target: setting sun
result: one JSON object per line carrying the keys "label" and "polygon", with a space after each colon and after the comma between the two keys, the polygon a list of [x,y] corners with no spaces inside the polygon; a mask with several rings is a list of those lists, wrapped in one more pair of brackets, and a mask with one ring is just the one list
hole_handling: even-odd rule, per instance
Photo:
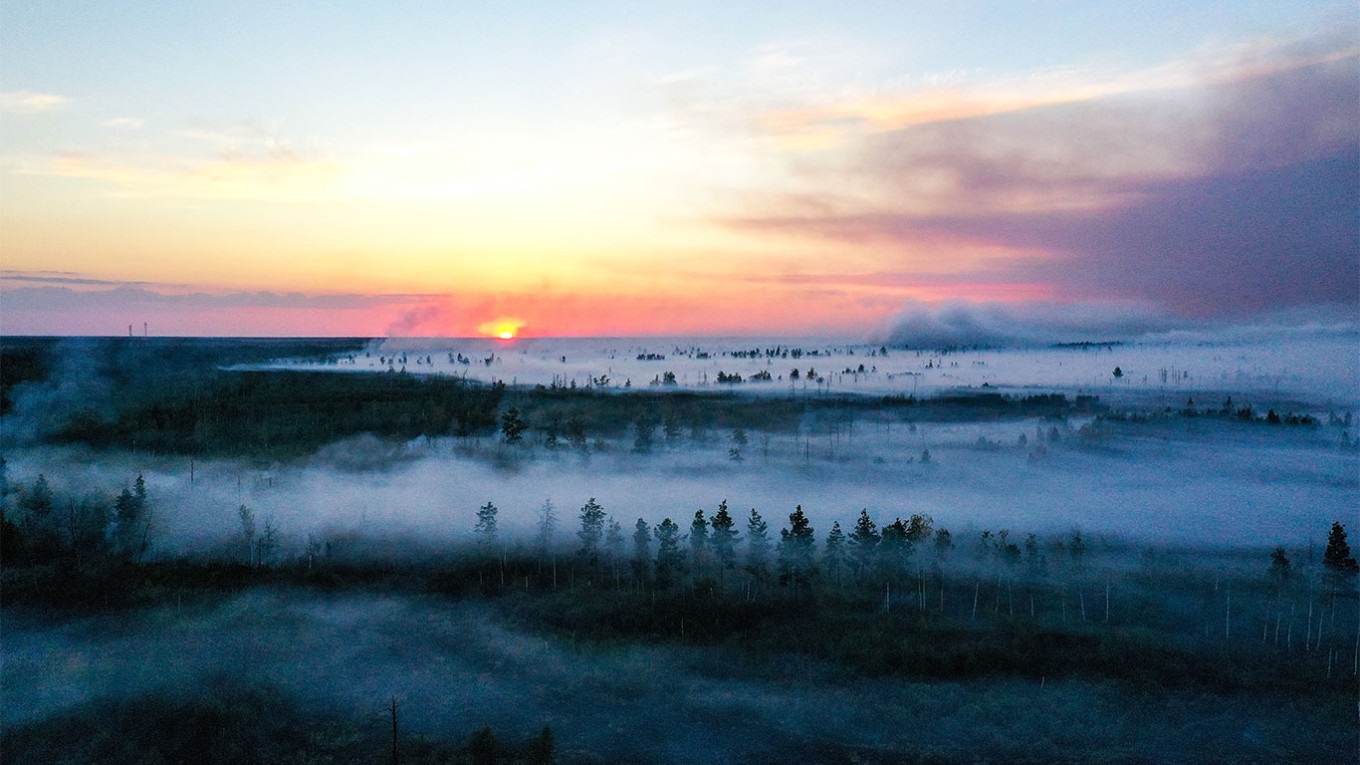
{"label": "setting sun", "polygon": [[504,340],[510,340],[515,338],[526,323],[522,318],[501,316],[492,320],[481,323],[477,328],[479,334]]}

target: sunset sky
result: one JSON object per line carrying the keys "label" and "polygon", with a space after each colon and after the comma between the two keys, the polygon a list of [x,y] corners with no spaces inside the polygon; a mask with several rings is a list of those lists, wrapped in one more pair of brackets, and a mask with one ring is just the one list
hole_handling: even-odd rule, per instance
{"label": "sunset sky", "polygon": [[940,301],[1186,319],[1238,317],[1360,302],[1360,16],[1353,1],[998,2],[734,3],[514,3],[318,3],[0,2],[0,334],[125,334],[129,325],[163,335],[717,335],[868,335]]}

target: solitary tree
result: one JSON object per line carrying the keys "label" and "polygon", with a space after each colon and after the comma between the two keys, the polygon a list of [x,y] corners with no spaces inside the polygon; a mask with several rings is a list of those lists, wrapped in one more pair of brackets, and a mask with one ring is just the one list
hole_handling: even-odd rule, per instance
{"label": "solitary tree", "polygon": [[1288,582],[1291,577],[1292,571],[1292,566],[1283,547],[1276,547],[1270,556],[1271,561],[1270,572],[1271,579],[1277,583],[1282,585]]}
{"label": "solitary tree", "polygon": [[907,534],[907,524],[897,517],[894,522],[883,527],[878,554],[880,565],[887,576],[894,577],[904,568],[911,553],[911,543]]}
{"label": "solitary tree", "polygon": [[858,576],[863,576],[871,569],[880,537],[875,524],[870,517],[866,509],[862,509],[854,528],[849,536],[848,542],[849,548],[849,559],[852,567]]}
{"label": "solitary tree", "polygon": [[756,509],[752,508],[749,515],[747,526],[746,568],[756,579],[763,579],[766,574],[768,563],[770,542],[768,530],[768,522],[764,521],[761,515]]}
{"label": "solitary tree", "polygon": [[658,544],[656,563],[656,575],[659,585],[668,586],[680,575],[683,564],[683,556],[680,550],[680,527],[666,517],[662,523],[657,525],[654,531]]}
{"label": "solitary tree", "polygon": [[708,524],[703,509],[698,509],[695,514],[691,524],[688,539],[690,549],[692,565],[697,577],[702,577],[705,561],[708,554]]}
{"label": "solitary tree", "polygon": [[908,540],[914,545],[924,543],[930,536],[934,521],[930,515],[917,513],[910,516],[907,522],[905,533]]}
{"label": "solitary tree", "polygon": [[814,531],[800,504],[789,516],[789,528],[781,529],[778,553],[779,557],[781,580],[797,585],[808,580],[814,569],[813,561],[815,544]]}
{"label": "solitary tree", "polygon": [[549,727],[545,725],[537,736],[528,743],[528,760],[531,765],[551,765],[555,764],[556,748],[555,739]]}
{"label": "solitary tree", "polygon": [[834,522],[833,526],[826,539],[823,557],[823,565],[825,569],[839,586],[841,571],[845,566],[847,557],[846,542],[846,537],[841,528],[839,522]]}
{"label": "solitary tree", "polygon": [[489,500],[485,505],[481,506],[476,513],[477,519],[474,530],[477,539],[477,543],[483,554],[487,554],[494,549],[497,537],[497,526],[498,508]]}
{"label": "solitary tree", "polygon": [[633,534],[633,559],[632,564],[635,577],[639,580],[645,582],[649,577],[649,573],[652,563],[650,547],[651,541],[651,530],[648,523],[643,518],[638,518],[635,525],[635,530]]}
{"label": "solitary tree", "polygon": [[640,454],[648,454],[652,452],[655,440],[654,435],[656,422],[644,413],[639,415],[634,423],[635,437],[633,451]]}
{"label": "solitary tree", "polygon": [[523,433],[528,427],[527,423],[521,418],[519,410],[513,406],[501,415],[501,430],[507,443],[516,444],[522,441]]}
{"label": "solitary tree", "polygon": [[725,571],[735,565],[736,549],[738,534],[735,528],[735,522],[728,510],[727,504],[725,500],[719,503],[718,509],[710,521],[710,546],[719,568],[719,579],[721,584]]}
{"label": "solitary tree", "polygon": [[582,508],[580,514],[581,527],[577,534],[581,542],[580,555],[587,563],[594,565],[598,560],[600,544],[603,534],[606,513],[593,496]]}
{"label": "solitary tree", "polygon": [[114,537],[117,550],[121,554],[130,556],[134,554],[138,537],[137,528],[140,517],[140,507],[133,494],[129,489],[125,487],[115,501],[113,510],[114,522]]}
{"label": "solitary tree", "polygon": [[619,578],[619,564],[624,554],[625,540],[621,524],[615,518],[610,517],[606,525],[604,543],[609,559],[612,573],[617,585]]}
{"label": "solitary tree", "polygon": [[1343,525],[1334,521],[1330,530],[1323,560],[1326,578],[1334,589],[1344,589],[1352,586],[1357,575],[1360,571],[1360,566],[1352,555],[1347,539],[1347,535]]}

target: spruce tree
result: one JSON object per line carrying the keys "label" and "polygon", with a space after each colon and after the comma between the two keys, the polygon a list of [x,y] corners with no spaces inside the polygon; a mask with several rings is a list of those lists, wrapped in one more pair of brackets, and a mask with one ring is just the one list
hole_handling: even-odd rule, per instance
{"label": "spruce tree", "polygon": [[735,529],[735,521],[729,513],[726,501],[724,500],[719,503],[718,509],[710,521],[710,547],[719,567],[719,577],[721,582],[725,571],[735,565],[736,547],[739,537]]}
{"label": "spruce tree", "polygon": [[696,577],[703,577],[704,567],[708,552],[708,524],[703,509],[698,509],[695,514],[691,524],[688,539],[691,557],[691,564]]}
{"label": "spruce tree", "polygon": [[1291,577],[1292,571],[1292,565],[1283,547],[1276,547],[1270,556],[1271,564],[1269,573],[1272,580],[1279,584],[1286,584]]}
{"label": "spruce tree", "polygon": [[606,513],[593,497],[581,508],[580,517],[581,527],[577,535],[581,542],[579,553],[583,560],[592,565],[598,561],[600,544],[603,534]]}
{"label": "spruce tree", "polygon": [[770,541],[768,531],[768,522],[764,521],[761,515],[756,509],[752,508],[749,515],[747,526],[746,568],[756,579],[763,579],[766,574],[768,565]]}
{"label": "spruce tree", "polygon": [[1352,555],[1344,526],[1338,522],[1334,521],[1331,528],[1323,558],[1324,572],[1329,584],[1335,589],[1345,589],[1352,586],[1357,575],[1360,571],[1360,566]]}
{"label": "spruce tree", "polygon": [[847,557],[846,538],[838,521],[833,523],[833,526],[826,539],[823,557],[823,567],[839,586],[841,572],[845,565]]}
{"label": "spruce tree", "polygon": [[501,415],[501,429],[506,443],[515,444],[522,442],[523,434],[528,426],[521,418],[519,410],[513,406]]}
{"label": "spruce tree", "polygon": [[814,531],[800,504],[789,516],[790,527],[781,530],[778,550],[781,580],[797,585],[806,582],[814,571],[814,550],[815,546]]}
{"label": "spruce tree", "polygon": [[848,539],[850,561],[853,568],[858,576],[865,576],[872,568],[880,538],[875,524],[869,516],[866,509],[862,509],[859,517]]}
{"label": "spruce tree", "polygon": [[537,736],[530,741],[527,754],[530,765],[554,765],[556,754],[556,746],[554,737],[549,727],[545,725]]}
{"label": "spruce tree", "polygon": [[659,584],[667,586],[675,581],[680,575],[683,564],[683,556],[680,550],[680,527],[666,517],[662,523],[657,525],[653,531],[658,543],[656,563],[656,576]]}
{"label": "spruce tree", "polygon": [[478,545],[484,555],[494,549],[497,538],[497,526],[498,508],[489,500],[485,505],[480,507],[476,513],[477,521],[474,527]]}
{"label": "spruce tree", "polygon": [[882,531],[878,552],[879,565],[887,577],[896,577],[905,567],[911,551],[911,544],[907,534],[907,524],[897,517],[894,522],[885,526]]}
{"label": "spruce tree", "polygon": [[652,534],[648,523],[643,518],[638,518],[635,525],[635,530],[633,534],[633,559],[632,564],[635,577],[639,580],[644,582],[649,579],[649,574],[652,564],[650,547]]}

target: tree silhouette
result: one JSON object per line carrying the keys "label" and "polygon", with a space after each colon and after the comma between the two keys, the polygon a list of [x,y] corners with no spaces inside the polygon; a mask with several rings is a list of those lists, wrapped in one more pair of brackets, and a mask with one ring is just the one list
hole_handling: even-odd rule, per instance
{"label": "tree silhouette", "polygon": [[667,517],[655,527],[654,532],[658,545],[656,564],[656,574],[659,585],[666,586],[672,583],[681,572],[683,564],[683,556],[680,550],[680,528]]}
{"label": "tree silhouette", "polygon": [[632,564],[635,577],[644,583],[648,578],[652,563],[650,547],[652,533],[648,523],[643,518],[638,518],[635,525],[635,530],[633,534],[633,559]]}
{"label": "tree silhouette", "polygon": [[798,584],[807,582],[814,571],[814,531],[800,504],[789,516],[790,527],[780,531],[780,543],[778,549],[781,581],[793,584],[796,588]]}
{"label": "tree silhouette", "polygon": [[900,571],[904,569],[911,552],[911,544],[908,536],[906,523],[897,517],[894,522],[883,527],[878,552],[879,564],[886,576],[896,577]]}
{"label": "tree silhouette", "polygon": [[739,537],[735,527],[735,522],[728,510],[727,504],[725,500],[719,503],[718,509],[710,521],[710,546],[719,568],[719,579],[721,584],[724,577],[725,571],[735,565],[736,547]]}
{"label": "tree silhouette", "polygon": [[761,515],[756,509],[752,508],[749,515],[747,526],[746,568],[751,575],[758,579],[763,579],[767,572],[770,542],[768,530],[768,522],[764,521]]}
{"label": "tree silhouette", "polygon": [[477,520],[474,529],[477,539],[477,543],[484,555],[488,553],[494,548],[497,538],[497,527],[498,509],[491,501],[485,504],[476,511]]}
{"label": "tree silhouette", "polygon": [[866,509],[862,509],[859,517],[848,539],[850,561],[853,568],[858,576],[863,576],[872,568],[880,538],[875,524],[869,516]]}
{"label": "tree silhouette", "polygon": [[555,764],[556,746],[554,737],[549,727],[545,725],[537,736],[531,740],[528,746],[528,762],[532,765],[551,765]]}
{"label": "tree silhouette", "polygon": [[691,524],[688,539],[690,550],[692,567],[697,577],[702,577],[705,563],[708,553],[708,524],[703,509],[698,509],[695,514]]}
{"label": "tree silhouette", "polygon": [[1281,585],[1287,583],[1291,577],[1292,571],[1292,566],[1283,547],[1276,547],[1270,556],[1271,561],[1270,572],[1270,576],[1272,580]]}
{"label": "tree silhouette", "polygon": [[823,567],[839,586],[841,572],[847,561],[846,537],[841,528],[839,522],[834,522],[831,530],[828,534],[825,544],[823,558]]}
{"label": "tree silhouette", "polygon": [[507,443],[515,444],[522,441],[523,433],[529,427],[521,418],[519,410],[515,407],[511,407],[502,414],[501,421],[501,430]]}
{"label": "tree silhouette", "polygon": [[1357,575],[1360,571],[1360,566],[1352,555],[1347,539],[1345,528],[1341,523],[1334,521],[1331,527],[1323,559],[1326,578],[1333,589],[1345,589],[1352,586]]}
{"label": "tree silhouette", "polygon": [[907,538],[913,545],[922,544],[929,538],[935,520],[929,515],[917,513],[910,516],[907,522],[905,534]]}
{"label": "tree silhouette", "polygon": [[605,512],[592,496],[589,501],[582,507],[580,514],[581,527],[577,535],[581,542],[579,554],[585,562],[594,565],[598,560],[600,544],[603,535],[605,519]]}

